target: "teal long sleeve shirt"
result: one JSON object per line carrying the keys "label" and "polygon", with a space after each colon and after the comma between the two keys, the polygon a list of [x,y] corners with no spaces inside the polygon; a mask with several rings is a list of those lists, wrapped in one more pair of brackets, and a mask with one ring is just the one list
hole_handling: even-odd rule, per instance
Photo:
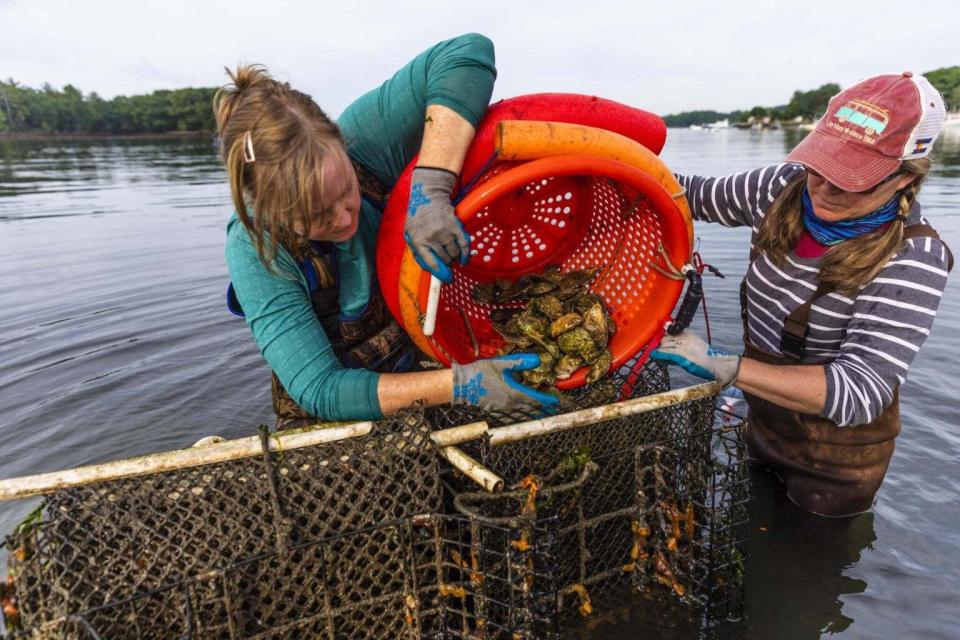
{"label": "teal long sleeve shirt", "polygon": [[[234,290],[260,351],[293,400],[308,413],[327,420],[374,419],[382,417],[377,391],[379,373],[343,367],[336,357],[327,336],[312,309],[308,285],[293,256],[280,247],[270,271],[260,261],[249,235],[234,213],[227,225],[226,259]],[[439,43],[420,54],[388,80],[352,103],[338,119],[350,156],[361,163],[391,189],[410,160],[418,153],[423,135],[425,111],[428,105],[445,105],[477,127],[488,105],[496,75],[492,42],[480,34],[468,34]],[[342,315],[349,316],[361,313],[368,303],[375,277],[375,243],[381,213],[364,199],[356,235],[348,241],[336,244]]]}

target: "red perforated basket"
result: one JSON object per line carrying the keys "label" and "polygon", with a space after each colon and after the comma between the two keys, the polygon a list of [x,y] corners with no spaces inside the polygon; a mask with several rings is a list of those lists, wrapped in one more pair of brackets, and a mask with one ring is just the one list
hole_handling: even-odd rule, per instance
{"label": "red perforated basket", "polygon": [[[589,155],[561,155],[520,163],[494,162],[456,209],[471,238],[471,259],[466,266],[453,265],[454,280],[441,290],[435,333],[427,339],[417,326],[405,326],[403,310],[394,313],[421,348],[445,364],[495,356],[505,344],[490,322],[490,313],[497,305],[478,303],[471,296],[474,286],[500,278],[513,279],[557,265],[565,272],[591,268],[599,270],[589,289],[603,298],[618,328],[609,345],[616,368],[643,348],[668,319],[684,284],[664,276],[650,265],[665,267],[664,252],[675,266],[687,263],[690,253],[688,226],[673,196],[659,182],[639,168],[615,160]],[[382,258],[377,260],[382,286],[388,299],[392,295],[399,307],[425,309],[430,275],[413,265],[419,273],[399,272],[412,266],[401,261],[396,276],[385,271]],[[400,228],[387,237],[382,230],[378,250],[382,254],[387,243],[394,252],[402,241],[402,225],[406,198],[393,195],[383,219],[400,218]],[[584,384],[586,368],[556,385],[563,390]],[[400,305],[399,282],[413,282]]]}

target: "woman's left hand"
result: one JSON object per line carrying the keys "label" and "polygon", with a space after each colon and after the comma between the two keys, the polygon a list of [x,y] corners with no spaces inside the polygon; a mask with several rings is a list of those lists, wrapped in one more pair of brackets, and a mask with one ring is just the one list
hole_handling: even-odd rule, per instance
{"label": "woman's left hand", "polygon": [[741,362],[741,356],[727,352],[707,344],[698,335],[686,329],[677,336],[665,335],[657,349],[650,354],[654,359],[678,365],[692,375],[709,380],[715,380],[725,388],[736,382]]}
{"label": "woman's left hand", "polygon": [[410,197],[404,231],[404,236],[418,264],[444,283],[452,282],[452,272],[448,265],[456,259],[465,265],[469,257],[470,239],[460,220],[456,217],[450,196],[456,181],[456,175],[448,170],[428,167],[416,167],[411,177]]}

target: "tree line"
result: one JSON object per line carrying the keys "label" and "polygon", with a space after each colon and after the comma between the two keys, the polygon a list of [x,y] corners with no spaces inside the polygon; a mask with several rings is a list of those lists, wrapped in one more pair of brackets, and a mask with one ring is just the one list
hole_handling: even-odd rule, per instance
{"label": "tree line", "polygon": [[[807,91],[795,91],[788,104],[774,107],[756,106],[748,110],[738,110],[730,112],[721,112],[709,110],[690,111],[664,116],[667,126],[681,127],[706,124],[727,118],[732,122],[742,122],[751,117],[755,119],[769,118],[773,120],[788,121],[800,117],[803,121],[811,122],[825,112],[830,98],[841,90],[837,83],[827,83],[815,89]],[[938,69],[923,74],[942,94],[949,109],[960,109],[960,65]]]}
{"label": "tree line", "polygon": [[118,96],[106,101],[95,93],[84,94],[71,84],[58,91],[46,83],[40,90],[22,85],[11,79],[0,83],[0,133],[89,134],[119,135],[195,131],[213,131],[214,125],[211,104],[216,88],[188,88],[172,90],[158,90],[146,95]]}
{"label": "tree line", "polygon": [[[192,131],[212,131],[215,127],[211,104],[216,88],[188,88],[172,90],[158,90],[149,94],[116,97],[106,101],[95,93],[84,94],[71,84],[58,91],[48,84],[39,89],[29,88],[11,79],[0,83],[0,134],[13,132],[59,134],[135,134]],[[830,97],[841,90],[837,83],[829,83],[808,91],[795,91],[787,105],[772,107],[756,106],[749,110],[722,112],[711,110],[690,111],[664,116],[667,126],[683,127],[728,119],[734,122],[766,118],[783,121],[799,118],[810,122],[825,111]],[[924,74],[943,95],[949,108],[960,109],[960,65],[933,70]]]}

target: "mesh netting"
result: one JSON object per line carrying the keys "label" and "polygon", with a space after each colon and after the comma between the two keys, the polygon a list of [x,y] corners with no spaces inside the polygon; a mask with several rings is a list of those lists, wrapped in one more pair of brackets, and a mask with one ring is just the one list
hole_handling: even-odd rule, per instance
{"label": "mesh netting", "polygon": [[[460,511],[479,521],[524,527],[523,522],[550,524],[556,560],[550,574],[557,586],[559,614],[588,613],[596,599],[610,601],[627,589],[666,590],[698,609],[705,629],[727,620],[739,618],[742,612],[748,490],[746,453],[735,434],[714,430],[714,398],[704,398],[602,423],[494,446],[484,442],[464,444],[462,448],[517,489],[494,495],[473,491],[463,479],[450,479]],[[645,367],[629,397],[641,397],[670,387],[665,368],[651,362]],[[587,389],[569,399],[576,409],[588,407],[591,390]],[[459,409],[446,409],[434,422],[464,420]],[[614,378],[620,389],[631,371],[626,366]],[[530,507],[532,481],[542,482]]]}
{"label": "mesh netting", "polygon": [[[713,621],[738,615],[742,602],[746,483],[743,452],[735,436],[712,429],[712,398],[678,403],[651,412],[503,444],[485,438],[459,446],[508,482],[500,495],[486,494],[438,459],[429,431],[485,418],[492,427],[530,418],[522,415],[482,415],[460,408],[445,407],[382,421],[368,436],[271,453],[265,439],[263,456],[60,490],[45,498],[41,521],[7,538],[20,627],[7,637],[122,638],[550,638],[625,590],[653,593],[680,602],[709,628]],[[607,384],[633,398],[668,389],[669,380],[660,365],[648,365],[635,373],[625,366]],[[584,388],[567,397],[572,410],[597,404],[597,389]]]}
{"label": "mesh netting", "polygon": [[[441,513],[437,463],[422,415],[382,424],[376,435],[224,463],[58,491],[47,498],[44,523],[9,543],[20,613],[25,624],[38,625],[78,612],[91,611],[83,618],[102,637],[155,638],[194,634],[198,637],[302,637],[305,632],[332,629],[337,637],[399,637],[408,612],[407,595],[415,602],[429,602],[413,569],[419,550],[410,530],[416,515]],[[118,604],[135,594],[151,594]]]}

